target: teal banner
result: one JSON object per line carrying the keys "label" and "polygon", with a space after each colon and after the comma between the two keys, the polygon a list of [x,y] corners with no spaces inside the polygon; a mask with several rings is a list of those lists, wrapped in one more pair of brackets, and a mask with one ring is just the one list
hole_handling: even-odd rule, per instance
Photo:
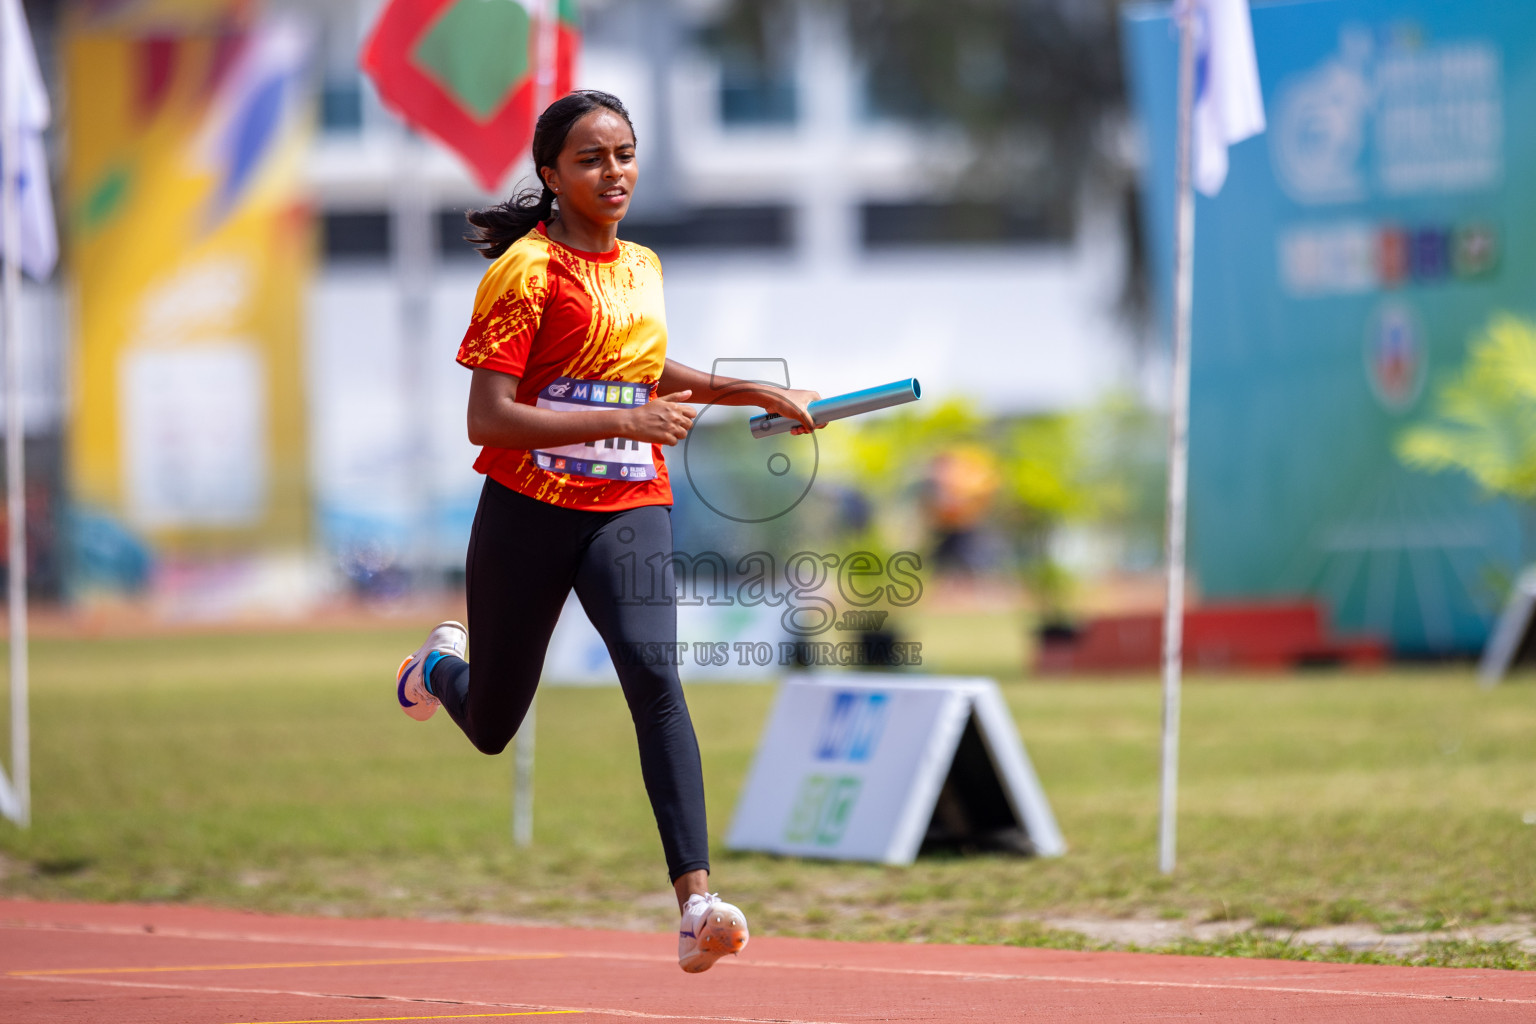
{"label": "teal banner", "polygon": [[[1219,197],[1197,199],[1191,426],[1190,547],[1201,594],[1220,601],[1313,595],[1329,609],[1337,630],[1385,635],[1400,653],[1432,655],[1476,650],[1482,644],[1523,553],[1519,517],[1511,503],[1488,499],[1459,473],[1429,474],[1403,466],[1393,449],[1404,430],[1430,413],[1438,384],[1462,367],[1469,343],[1502,311],[1536,319],[1536,5],[1496,0],[1319,0],[1255,5],[1253,25],[1269,131],[1231,149],[1231,173]],[[1135,6],[1124,15],[1125,56],[1144,145],[1144,199],[1151,264],[1166,326],[1172,267],[1177,40],[1167,4]]]}

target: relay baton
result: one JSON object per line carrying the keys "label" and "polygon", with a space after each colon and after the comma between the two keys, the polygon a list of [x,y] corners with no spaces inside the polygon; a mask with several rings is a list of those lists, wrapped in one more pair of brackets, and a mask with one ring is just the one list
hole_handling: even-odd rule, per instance
{"label": "relay baton", "polygon": [[[812,402],[806,407],[813,421],[820,427],[831,421],[858,415],[918,400],[921,393],[919,381],[914,377],[900,381]],[[788,432],[801,424],[798,420],[771,413],[753,416],[748,423],[753,437],[761,438]]]}

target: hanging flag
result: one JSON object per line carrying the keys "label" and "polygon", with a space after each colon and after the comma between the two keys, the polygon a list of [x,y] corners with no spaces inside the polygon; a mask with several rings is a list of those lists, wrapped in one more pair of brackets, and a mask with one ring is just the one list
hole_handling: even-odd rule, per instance
{"label": "hanging flag", "polygon": [[1192,0],[1185,8],[1197,18],[1195,29],[1197,41],[1193,171],[1195,187],[1204,195],[1213,196],[1220,192],[1228,172],[1228,147],[1265,130],[1266,122],[1255,52],[1248,0]]}
{"label": "hanging flag", "polygon": [[540,61],[540,17],[551,9],[557,16],[553,42],[555,70],[550,100],[569,93],[579,38],[575,0],[392,0],[381,14],[361,53],[361,67],[372,79],[384,103],[412,127],[434,137],[460,155],[486,190],[493,190],[530,145],[535,121]]}
{"label": "hanging flag", "polygon": [[50,104],[39,70],[21,0],[0,0],[0,17],[4,18],[5,52],[0,57],[0,69],[9,76],[9,94],[14,105],[4,123],[14,126],[19,145],[13,169],[17,176],[20,225],[20,267],[35,280],[47,279],[57,262],[58,246],[43,137],[51,118]]}

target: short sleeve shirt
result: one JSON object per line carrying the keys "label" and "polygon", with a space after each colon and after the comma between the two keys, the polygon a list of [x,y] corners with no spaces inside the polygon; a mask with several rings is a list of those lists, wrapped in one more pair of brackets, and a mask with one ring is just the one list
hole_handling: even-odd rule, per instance
{"label": "short sleeve shirt", "polygon": [[[517,403],[569,409],[568,403],[544,401],[552,395],[595,394],[623,395],[626,403],[644,404],[658,384],[666,359],[667,337],[660,262],[649,248],[622,241],[610,252],[598,254],[573,250],[549,238],[541,223],[494,261],[479,284],[473,315],[456,358],[462,366],[499,371],[519,378]],[[611,462],[601,453],[602,442],[593,442],[595,460],[576,464],[585,472],[562,472],[569,460],[534,451],[484,446],[474,468],[521,494],[561,507],[608,511],[673,502],[665,464],[658,446],[620,439],[618,447],[632,446],[628,463]]]}

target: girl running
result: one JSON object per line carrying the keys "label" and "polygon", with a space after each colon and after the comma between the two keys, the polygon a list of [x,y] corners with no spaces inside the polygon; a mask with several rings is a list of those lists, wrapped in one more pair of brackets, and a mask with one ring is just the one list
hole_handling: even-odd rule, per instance
{"label": "girl running", "polygon": [[[819,394],[716,378],[668,359],[660,262],[652,251],[616,238],[637,180],[634,130],[623,104],[607,92],[581,91],[553,102],[538,119],[531,149],[543,188],[468,215],[472,241],[492,263],[479,286],[471,321],[456,359],[473,372],[468,407],[468,439],[482,448],[474,468],[486,476],[467,551],[468,630],[457,622],[441,622],[397,670],[397,701],[408,716],[425,721],[440,703],[479,751],[496,755],[514,736],[534,697],[552,631],[571,588],[608,647],[635,725],[644,780],[680,909],[679,962],[695,974],[746,945],[749,930],[743,912],[707,891],[709,864],[704,794],[698,745],[674,664],[645,654],[676,642],[669,484],[659,445],[674,445],[686,436],[697,412],[687,401],[756,406],[800,421],[799,432],[815,428],[805,407]],[[621,564],[665,564],[659,601],[623,601]],[[474,667],[465,659],[469,631],[475,635]]]}

